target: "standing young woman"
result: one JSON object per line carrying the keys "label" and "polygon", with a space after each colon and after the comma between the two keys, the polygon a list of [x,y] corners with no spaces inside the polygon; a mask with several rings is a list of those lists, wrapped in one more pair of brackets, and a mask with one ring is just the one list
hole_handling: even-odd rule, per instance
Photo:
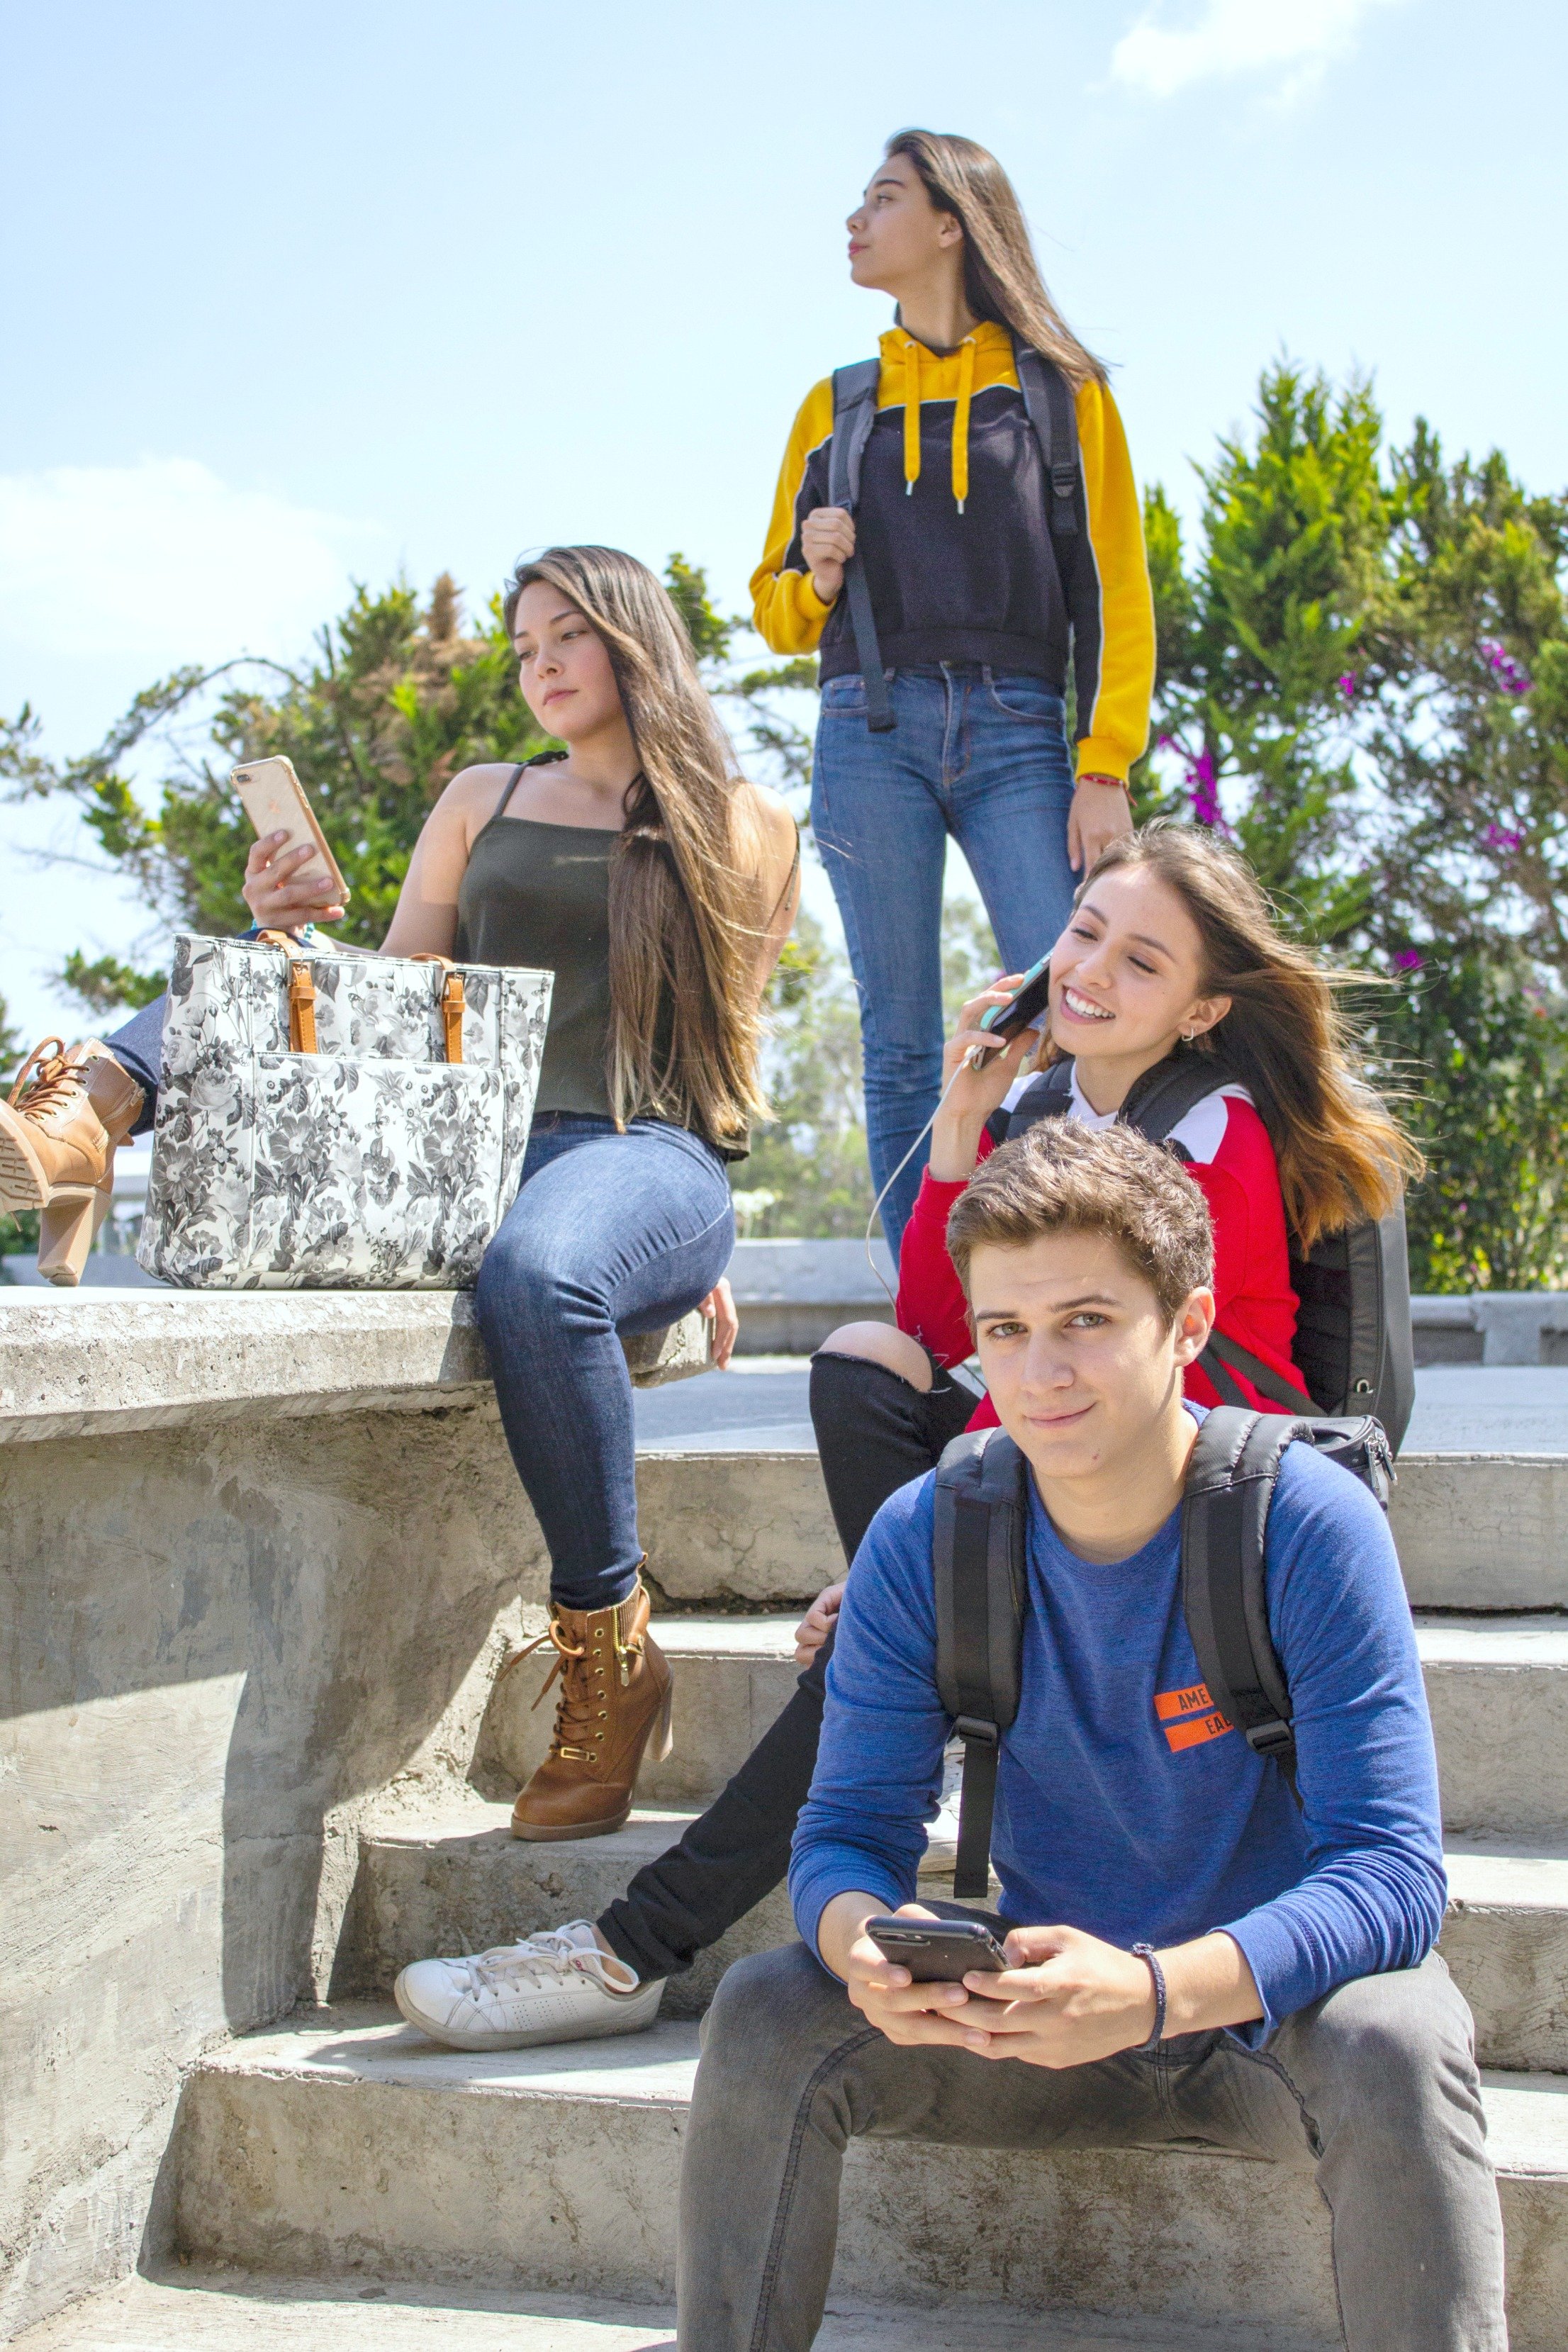
{"label": "standing young woman", "polygon": [[[383,951],[552,969],[555,984],[531,1134],[517,1201],[485,1254],[476,1299],[508,1441],[551,1555],[551,1627],[562,1686],[551,1753],[517,1800],[513,1832],[535,1841],[606,1833],[625,1821],[646,1745],[668,1717],[669,1668],[650,1637],[637,1522],[632,1391],[618,1335],[657,1329],[702,1304],[715,1318],[719,1360],[727,1360],[736,1328],[724,1274],[734,1239],[726,1160],[744,1153],[747,1123],[763,1107],[757,1070],[760,993],[794,919],[796,830],[781,801],[738,778],[673,605],[653,574],[627,554],[593,546],[554,549],[514,572],[503,606],[525,700],[541,726],[568,747],[522,766],[477,765],[453,778],[421,830]],[[158,1079],[161,1003],[108,1041],[47,1056],[0,1116],[0,1173],[13,1169],[29,1208],[100,1179],[120,1139],[150,1121]],[[259,925],[286,929],[342,916],[322,887],[300,880],[310,848],[278,854],[280,834],[252,849],[244,894]]]}
{"label": "standing young woman", "polygon": [[[911,130],[895,137],[848,225],[851,279],[895,298],[897,324],[884,335],[854,513],[833,499],[834,380],[818,383],[799,409],[781,472],[766,551],[752,582],[756,627],[775,652],[819,652],[822,699],[813,790],[813,823],[841,912],[860,997],[870,1165],[895,1256],[921,1179],[918,1159],[894,1177],[937,1101],[942,1045],[940,921],[946,837],[956,838],[975,876],[1006,967],[1026,969],[1066,923],[1074,885],[1110,840],[1131,830],[1125,780],[1146,740],[1155,644],[1139,504],[1121,421],[1100,364],[1069,332],[1043,285],[1016,194],[996,159],[969,140]],[[1059,485],[1047,478],[1037,416],[1027,408],[1016,352],[1026,346],[1070,388],[1078,463],[1059,429],[1048,434]],[[889,709],[870,709],[853,615],[853,561],[862,569]],[[1076,708],[1077,780],[1063,726],[1070,637]]]}

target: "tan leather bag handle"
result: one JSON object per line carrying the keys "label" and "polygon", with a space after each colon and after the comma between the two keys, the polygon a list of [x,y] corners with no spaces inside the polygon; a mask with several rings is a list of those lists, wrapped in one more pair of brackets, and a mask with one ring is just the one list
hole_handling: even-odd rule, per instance
{"label": "tan leather bag handle", "polygon": [[309,964],[298,957],[298,942],[284,932],[266,929],[258,933],[258,943],[279,947],[289,958],[289,1050],[295,1053],[315,1055],[318,1051],[316,1022],[316,993]]}
{"label": "tan leather bag handle", "polygon": [[309,964],[301,960],[289,962],[289,1049],[296,1054],[315,1055],[318,1051],[316,1019],[316,993]]}
{"label": "tan leather bag handle", "polygon": [[462,1064],[462,1027],[466,1004],[463,977],[451,959],[435,951],[419,951],[408,960],[416,961],[429,961],[444,967],[445,976],[440,1003],[444,1031],[446,1058],[448,1064]]}

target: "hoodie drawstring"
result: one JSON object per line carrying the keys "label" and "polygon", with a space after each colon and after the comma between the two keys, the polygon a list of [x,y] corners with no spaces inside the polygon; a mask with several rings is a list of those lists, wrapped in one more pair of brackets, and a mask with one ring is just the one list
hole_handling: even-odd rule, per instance
{"label": "hoodie drawstring", "polygon": [[[959,383],[954,403],[951,461],[952,489],[959,511],[963,512],[969,486],[969,430],[975,363],[975,340],[972,333],[958,347]],[[904,425],[903,446],[906,495],[911,495],[921,467],[921,346],[906,335],[902,354],[904,365]]]}
{"label": "hoodie drawstring", "polygon": [[907,339],[904,352],[905,383],[904,434],[904,471],[907,495],[911,494],[921,471],[921,433],[920,347],[912,339]]}
{"label": "hoodie drawstring", "polygon": [[973,382],[975,351],[973,334],[963,338],[959,355],[959,386],[954,407],[952,450],[952,481],[953,496],[960,514],[963,511],[969,485],[969,420]]}

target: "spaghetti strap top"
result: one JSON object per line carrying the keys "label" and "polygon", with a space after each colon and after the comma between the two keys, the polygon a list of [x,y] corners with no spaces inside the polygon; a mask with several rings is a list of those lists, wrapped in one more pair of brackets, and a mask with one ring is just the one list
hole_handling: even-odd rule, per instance
{"label": "spaghetti strap top", "polygon": [[[515,767],[490,818],[475,839],[459,890],[455,957],[460,961],[552,970],[555,977],[535,1110],[613,1118],[605,1071],[611,1013],[608,899],[609,867],[619,833],[505,816],[505,812],[526,767],[563,758],[557,751]],[[749,1139],[703,1138],[727,1161],[747,1157]]]}
{"label": "spaghetti strap top", "polygon": [[616,832],[505,816],[526,763],[514,768],[494,813],[475,840],[459,890],[455,956],[460,961],[552,970],[555,976],[535,1113],[560,1112],[612,1117],[604,1068],[610,1018],[608,867],[618,835]]}

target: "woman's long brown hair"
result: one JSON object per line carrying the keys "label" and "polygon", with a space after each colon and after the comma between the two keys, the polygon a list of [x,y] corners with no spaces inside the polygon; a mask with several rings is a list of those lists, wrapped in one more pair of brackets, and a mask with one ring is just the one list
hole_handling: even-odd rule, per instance
{"label": "woman's long brown hair", "polygon": [[1053,301],[1041,276],[1024,213],[1006,173],[990,152],[966,138],[909,128],[887,142],[886,156],[908,155],[936,209],[952,215],[963,231],[964,298],[973,316],[1005,326],[1056,362],[1075,388],[1089,381],[1105,382],[1106,368],[1074,335]]}
{"label": "woman's long brown hair", "polygon": [[1366,973],[1325,969],[1305,950],[1281,936],[1273,908],[1247,861],[1207,832],[1159,821],[1109,845],[1086,877],[1079,899],[1106,873],[1132,866],[1153,873],[1178,897],[1199,931],[1205,967],[1201,993],[1230,996],[1229,1013],[1187,1050],[1211,1054],[1249,1093],[1273,1143],[1289,1224],[1302,1248],[1362,1219],[1384,1216],[1426,1164],[1417,1148],[1356,1071],[1340,991],[1368,982]]}
{"label": "woman's long brown hair", "polygon": [[586,618],[606,648],[641,769],[626,795],[626,824],[612,856],[609,884],[611,1018],[605,1062],[608,1096],[618,1124],[642,1114],[692,1127],[718,1144],[734,1140],[766,1109],[759,1081],[760,1014],[756,972],[761,930],[754,833],[729,744],[700,681],[689,636],[665,588],[645,565],[622,551],[590,545],[552,548],[515,568],[502,604],[510,638],[520,596],[534,582],[547,582]]}

